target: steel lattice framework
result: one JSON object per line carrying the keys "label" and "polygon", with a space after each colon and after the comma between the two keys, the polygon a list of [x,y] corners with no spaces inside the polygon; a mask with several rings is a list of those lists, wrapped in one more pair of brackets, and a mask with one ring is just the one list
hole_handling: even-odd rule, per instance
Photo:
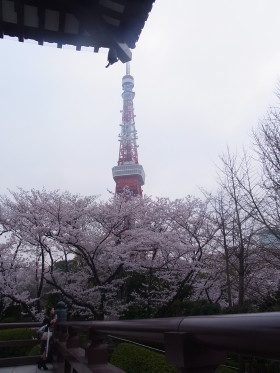
{"label": "steel lattice framework", "polygon": [[116,193],[122,193],[125,187],[129,188],[133,195],[137,195],[142,196],[142,191],[141,186],[144,185],[145,175],[143,167],[138,162],[137,141],[137,133],[134,120],[135,117],[134,112],[133,101],[135,94],[133,91],[134,85],[134,80],[130,73],[130,67],[128,62],[126,65],[126,74],[122,80],[122,85],[123,93],[122,92],[123,103],[121,131],[119,136],[120,142],[118,165],[112,168],[113,177],[116,183]]}

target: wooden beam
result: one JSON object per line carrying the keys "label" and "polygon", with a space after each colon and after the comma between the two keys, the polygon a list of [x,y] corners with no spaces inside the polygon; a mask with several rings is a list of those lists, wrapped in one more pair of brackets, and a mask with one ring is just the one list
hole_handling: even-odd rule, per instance
{"label": "wooden beam", "polygon": [[[63,34],[64,33],[65,21],[65,13],[64,11],[60,11],[59,14],[59,33]],[[62,48],[63,43],[60,40],[57,44],[58,49],[59,48]]]}
{"label": "wooden beam", "polygon": [[41,6],[39,6],[38,9],[38,43],[39,45],[43,45],[44,40],[42,35],[44,31],[45,17],[45,8],[44,8]]}
{"label": "wooden beam", "polygon": [[132,53],[131,51],[126,43],[121,43],[117,42],[116,45],[116,47],[117,55],[121,62],[125,63],[131,61],[132,57]]}
{"label": "wooden beam", "polygon": [[[136,1],[120,0],[76,0],[11,0],[6,3],[0,0],[0,39],[5,35],[16,36],[20,42],[26,39],[32,39],[37,41],[40,46],[45,42],[54,42],[59,49],[65,44],[70,44],[76,46],[76,50],[80,50],[82,46],[94,48],[94,52],[98,52],[99,48],[103,47],[113,51],[119,60],[126,62],[131,59],[131,53],[130,48],[134,48],[147,15],[144,11],[147,7],[146,2],[151,3],[155,0],[140,0]],[[5,5],[14,6],[15,11],[12,10],[13,22],[4,22],[3,18],[5,15],[1,4]],[[67,23],[71,29],[72,27],[68,21],[68,14],[73,15],[78,21],[77,25],[75,21],[75,29],[65,30]],[[48,15],[56,12],[55,27],[52,22],[49,23]],[[28,21],[28,25],[24,24]]]}
{"label": "wooden beam", "polygon": [[8,358],[1,358],[0,361],[0,367],[6,367],[19,366],[36,364],[38,361],[40,357],[40,355],[37,355],[33,356],[16,357]]}
{"label": "wooden beam", "polygon": [[3,15],[2,4],[2,0],[0,0],[0,38],[3,38]]}
{"label": "wooden beam", "polygon": [[101,14],[112,18],[117,20],[121,20],[121,19],[123,15],[123,13],[117,12],[109,8],[105,7],[101,5],[100,8],[100,10]]}
{"label": "wooden beam", "polygon": [[24,4],[22,1],[16,0],[15,5],[15,10],[17,14],[17,21],[18,37],[18,41],[23,42],[24,40]]}
{"label": "wooden beam", "polygon": [[110,25],[108,25],[102,17],[102,15],[100,12],[100,8],[95,3],[89,7],[89,3],[82,3],[78,0],[62,0],[66,2],[72,13],[76,15],[77,18],[82,25],[85,30],[89,33],[93,40],[95,46],[96,42],[102,47],[107,47],[103,44],[105,43],[110,50],[115,50],[118,58],[124,63],[130,61],[132,54],[128,46],[122,41],[118,40],[112,31]]}
{"label": "wooden beam", "polygon": [[84,29],[82,24],[78,19],[79,25],[79,29],[77,38],[76,49],[77,51],[81,51],[82,42],[81,41],[83,37],[82,36],[85,30]]}
{"label": "wooden beam", "polygon": [[14,340],[0,341],[0,346],[1,348],[6,347],[11,347],[28,346],[34,346],[40,344],[40,340],[33,340],[30,339],[26,340]]}

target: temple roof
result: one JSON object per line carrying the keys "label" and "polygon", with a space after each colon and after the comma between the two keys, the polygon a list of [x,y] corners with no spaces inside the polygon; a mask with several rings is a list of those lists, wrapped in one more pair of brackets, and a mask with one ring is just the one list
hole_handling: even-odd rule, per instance
{"label": "temple roof", "polygon": [[59,49],[64,45],[70,45],[75,46],[78,51],[83,47],[92,47],[95,52],[98,52],[99,48],[109,48],[108,58],[109,64],[116,62],[119,58],[122,62],[128,62],[131,58],[131,51],[138,40],[155,0],[0,0],[0,38],[6,35],[12,37],[16,37],[22,42],[27,39],[35,40],[42,46],[44,42],[51,43],[55,43]]}

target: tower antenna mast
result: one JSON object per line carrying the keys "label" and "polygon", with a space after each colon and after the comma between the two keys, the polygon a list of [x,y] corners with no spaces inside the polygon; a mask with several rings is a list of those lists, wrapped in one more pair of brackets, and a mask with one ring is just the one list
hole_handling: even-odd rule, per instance
{"label": "tower antenna mast", "polygon": [[126,64],[126,75],[130,75],[130,64],[128,61]]}

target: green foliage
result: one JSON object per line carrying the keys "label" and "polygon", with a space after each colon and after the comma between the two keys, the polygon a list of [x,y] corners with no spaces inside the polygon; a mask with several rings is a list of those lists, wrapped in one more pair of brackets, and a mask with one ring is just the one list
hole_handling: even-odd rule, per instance
{"label": "green foliage", "polygon": [[1,322],[19,322],[22,318],[20,305],[14,304],[15,305],[11,305],[1,312],[0,318]]}
{"label": "green foliage", "polygon": [[248,313],[253,313],[258,312],[258,310],[256,306],[256,300],[252,301],[253,300],[246,300],[242,306],[241,307],[236,304],[230,307],[225,307],[223,308],[221,313],[224,314],[229,314]]}
{"label": "green foliage", "polygon": [[151,316],[143,306],[142,304],[132,304],[132,305],[128,307],[128,308],[124,313],[124,314],[120,319],[126,320],[137,319],[141,319],[150,318]]}
{"label": "green foliage", "polygon": [[51,292],[47,294],[46,294],[44,298],[45,298],[44,307],[43,309],[47,309],[48,307],[52,307],[56,308],[57,303],[62,300],[61,294],[57,293],[53,293]]}
{"label": "green foliage", "polygon": [[218,367],[215,373],[237,373],[237,370],[233,368],[228,367],[223,365],[222,365]]}
{"label": "green foliage", "polygon": [[221,309],[218,303],[212,303],[207,300],[197,300],[199,301],[189,302],[189,313],[186,315],[212,315],[219,314],[221,313]]}
{"label": "green foliage", "polygon": [[[153,270],[151,270],[147,273],[142,273],[136,272],[130,273],[122,289],[120,296],[123,299],[128,303],[133,302],[124,313],[120,319],[140,319],[144,318],[182,316],[193,314],[201,314],[199,313],[193,313],[189,311],[190,307],[194,302],[188,301],[193,292],[192,286],[187,285],[181,288],[177,295],[176,300],[166,305],[161,305],[154,299],[150,296],[153,292],[157,293],[169,291],[170,289],[170,285],[168,281],[164,281],[155,274]],[[134,301],[134,293],[141,294],[141,299],[137,302]],[[220,312],[212,311],[210,314],[215,314]],[[215,304],[212,308],[217,307]],[[209,305],[210,308],[210,303],[206,301]]]}
{"label": "green foliage", "polygon": [[280,311],[280,289],[273,294],[269,294],[259,305],[258,310],[260,312],[269,312]]}
{"label": "green foliage", "polygon": [[36,333],[38,332],[34,329],[28,328],[16,328],[14,329],[6,329],[0,330],[0,340],[16,340],[29,339],[36,338]]}
{"label": "green foliage", "polygon": [[33,346],[29,352],[28,351],[28,356],[40,355],[41,351],[41,347],[39,343],[38,345]]}
{"label": "green foliage", "polygon": [[[16,340],[20,340],[31,339],[36,338],[36,330],[35,330],[28,328],[19,328],[15,329],[8,329],[0,330],[0,341]],[[32,347],[28,346],[19,346],[17,347],[2,347],[0,351],[0,358],[10,357],[21,356],[25,356],[29,354]]]}
{"label": "green foliage", "polygon": [[[122,317],[124,319],[131,319],[148,318],[155,317],[156,312],[158,311],[158,307],[150,295],[154,292],[159,292],[168,288],[169,284],[165,281],[160,280],[155,274],[153,270],[150,270],[146,273],[137,272],[129,273],[125,273],[122,275],[127,275],[127,279],[124,285],[121,290],[120,298],[124,299],[127,304],[132,303]],[[141,294],[141,298],[136,303],[134,293]]]}
{"label": "green foliage", "polygon": [[268,360],[264,359],[253,358],[250,358],[246,359],[246,370],[248,373],[255,372],[277,373],[278,373],[280,368],[280,364],[279,361]]}
{"label": "green foliage", "polygon": [[176,373],[177,369],[166,362],[165,356],[161,354],[147,349],[143,347],[127,343],[122,343],[117,346],[113,352],[111,359],[111,363],[116,366],[122,369],[128,373]]}
{"label": "green foliage", "polygon": [[55,263],[54,266],[55,269],[60,270],[63,272],[67,272],[71,271],[72,272],[76,272],[78,268],[85,265],[84,261],[83,261],[78,257],[77,256],[73,258],[75,259],[69,260],[61,260]]}
{"label": "green foliage", "polygon": [[[258,372],[265,373],[280,373],[280,362],[271,360],[264,359],[260,359],[255,357],[243,357],[244,362],[246,367],[246,373],[254,373]],[[239,365],[238,360],[238,355],[230,355],[228,358],[226,363],[218,367],[215,373],[236,373],[239,371],[238,366]]]}
{"label": "green foliage", "polygon": [[186,299],[174,301],[165,311],[165,312],[158,315],[160,317],[174,317],[185,316],[206,315],[221,314],[221,309],[218,303],[212,303],[207,300],[203,300],[192,301],[186,298]]}
{"label": "green foliage", "polygon": [[219,305],[215,303],[212,303],[207,300],[203,300],[191,301],[187,300],[178,305],[176,311],[174,309],[172,317],[173,316],[186,316],[205,315],[210,315],[219,314],[221,313],[221,309]]}

